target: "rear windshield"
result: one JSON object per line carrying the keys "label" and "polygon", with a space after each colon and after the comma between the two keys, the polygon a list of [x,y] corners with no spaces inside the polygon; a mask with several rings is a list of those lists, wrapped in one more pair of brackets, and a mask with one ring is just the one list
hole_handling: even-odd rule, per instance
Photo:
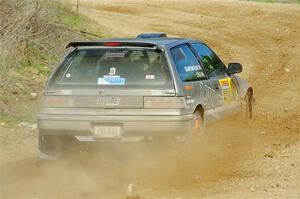
{"label": "rear windshield", "polygon": [[55,73],[50,81],[50,84],[61,85],[83,85],[106,86],[123,86],[127,85],[132,86],[140,86],[147,85],[151,86],[171,84],[170,77],[164,54],[160,50],[140,48],[101,48],[97,49],[77,49],[70,54]]}

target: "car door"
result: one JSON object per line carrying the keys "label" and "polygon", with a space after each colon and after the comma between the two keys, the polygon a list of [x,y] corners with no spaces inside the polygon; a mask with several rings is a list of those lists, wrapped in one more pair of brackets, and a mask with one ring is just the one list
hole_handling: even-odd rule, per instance
{"label": "car door", "polygon": [[218,117],[224,116],[232,112],[237,96],[237,91],[235,82],[226,72],[226,68],[222,61],[218,57],[208,46],[200,42],[196,42],[191,44],[191,45],[198,56],[202,64],[204,69],[208,76],[212,87],[217,95],[223,96],[221,101],[217,101],[214,105],[215,110]]}
{"label": "car door", "polygon": [[213,121],[213,115],[214,103],[219,100],[215,98],[218,97],[214,94],[214,90],[211,87],[210,81],[207,76],[195,54],[192,50],[189,44],[181,44],[171,49],[171,54],[173,58],[176,68],[178,74],[181,81],[182,86],[184,95],[189,108],[189,111],[192,112],[194,111],[197,105],[201,104],[205,111],[205,119],[207,123]]}

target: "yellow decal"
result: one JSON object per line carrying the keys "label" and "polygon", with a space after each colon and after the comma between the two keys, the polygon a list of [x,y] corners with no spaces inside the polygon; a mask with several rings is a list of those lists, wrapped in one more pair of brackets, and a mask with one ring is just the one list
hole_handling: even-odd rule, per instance
{"label": "yellow decal", "polygon": [[219,82],[221,87],[223,99],[224,104],[229,104],[233,102],[236,98],[236,87],[234,83],[231,78],[223,78],[225,79],[220,79]]}

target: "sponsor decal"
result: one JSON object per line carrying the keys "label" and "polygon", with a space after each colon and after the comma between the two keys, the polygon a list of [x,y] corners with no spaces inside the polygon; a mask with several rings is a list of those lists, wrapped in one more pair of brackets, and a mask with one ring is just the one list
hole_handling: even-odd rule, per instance
{"label": "sponsor decal", "polygon": [[234,83],[231,78],[226,78],[224,79],[220,79],[219,82],[222,89],[223,103],[224,104],[229,104],[233,102],[235,100],[236,96],[236,88]]}
{"label": "sponsor decal", "polygon": [[226,90],[230,89],[229,86],[229,82],[227,81],[223,81],[225,82],[219,83],[221,84],[221,88],[224,90]]}
{"label": "sponsor decal", "polygon": [[201,66],[199,65],[195,65],[193,66],[188,66],[184,67],[184,70],[187,72],[196,71],[201,70]]}
{"label": "sponsor decal", "polygon": [[98,85],[125,85],[125,78],[121,78],[120,76],[105,76],[101,78],[98,78]]}
{"label": "sponsor decal", "polygon": [[200,78],[205,77],[204,73],[201,71],[197,71],[196,74],[196,76]]}

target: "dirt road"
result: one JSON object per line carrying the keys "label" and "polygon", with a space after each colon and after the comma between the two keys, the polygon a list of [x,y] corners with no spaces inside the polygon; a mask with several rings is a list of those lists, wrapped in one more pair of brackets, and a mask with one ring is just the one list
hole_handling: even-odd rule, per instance
{"label": "dirt road", "polygon": [[244,66],[244,75],[253,85],[256,98],[255,119],[251,128],[230,121],[212,128],[208,132],[189,155],[181,156],[173,151],[158,159],[155,151],[144,157],[145,146],[130,147],[125,153],[118,147],[113,147],[98,158],[98,153],[89,154],[79,153],[74,160],[58,163],[53,166],[40,167],[35,164],[36,131],[21,128],[13,129],[1,127],[1,180],[0,189],[2,198],[125,198],[126,186],[131,183],[135,184],[141,198],[300,198],[300,192],[300,77],[300,6],[294,5],[268,4],[248,2],[209,0],[172,1],[118,0],[102,1],[80,0],[80,11],[102,27],[104,34],[112,36],[134,36],[142,32],[165,32],[171,36],[189,37],[201,39],[213,47],[226,63],[239,62]]}

